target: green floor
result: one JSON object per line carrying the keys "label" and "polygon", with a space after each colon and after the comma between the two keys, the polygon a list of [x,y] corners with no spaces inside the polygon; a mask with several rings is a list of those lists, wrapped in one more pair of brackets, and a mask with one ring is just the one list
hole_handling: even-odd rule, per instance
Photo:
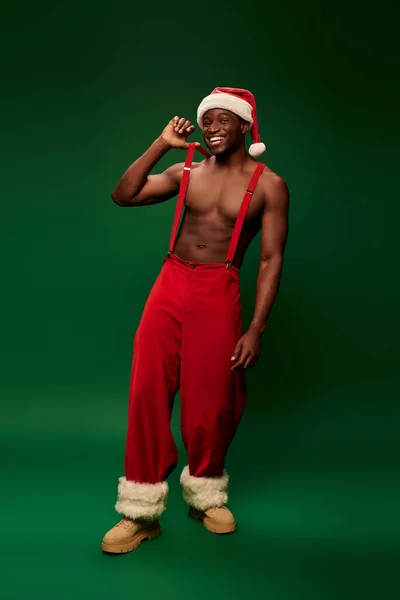
{"label": "green floor", "polygon": [[[231,476],[231,507],[239,524],[235,535],[217,537],[207,532],[200,523],[189,520],[179,489],[179,470],[185,463],[181,445],[180,468],[172,475],[168,509],[162,519],[163,535],[154,541],[143,544],[135,553],[117,556],[103,555],[100,550],[101,535],[117,521],[114,511],[117,478],[122,472],[126,389],[110,386],[77,389],[7,392],[7,418],[1,423],[2,465],[2,489],[1,600],[111,598],[170,598],[213,599],[254,597],[274,600],[395,598],[394,585],[400,547],[400,490],[396,460],[397,426],[386,414],[383,401],[380,415],[359,411],[361,402],[394,389],[368,385],[368,389],[329,391],[322,404],[320,394],[299,396],[297,407],[270,410],[249,408],[229,454],[228,465]],[[174,431],[179,439],[178,406],[173,419]]]}

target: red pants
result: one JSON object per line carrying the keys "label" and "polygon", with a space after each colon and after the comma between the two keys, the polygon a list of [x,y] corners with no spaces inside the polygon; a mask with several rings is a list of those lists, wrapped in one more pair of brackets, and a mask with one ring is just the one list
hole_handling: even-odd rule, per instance
{"label": "red pants", "polygon": [[203,264],[186,262],[172,254],[166,258],[148,299],[135,337],[130,385],[129,414],[125,460],[125,480],[153,484],[164,481],[177,465],[177,450],[170,428],[171,411],[176,393],[180,388],[182,437],[187,452],[190,475],[196,477],[222,476],[226,452],[235,434],[246,403],[244,373],[231,371],[231,356],[242,333],[239,271],[234,266],[227,269],[225,264]]}

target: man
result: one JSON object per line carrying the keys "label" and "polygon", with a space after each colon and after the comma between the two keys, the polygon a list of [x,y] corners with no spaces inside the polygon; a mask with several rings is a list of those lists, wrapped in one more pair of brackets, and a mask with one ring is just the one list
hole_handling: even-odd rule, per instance
{"label": "man", "polygon": [[[239,424],[246,403],[245,370],[254,366],[259,358],[261,338],[279,286],[287,237],[289,196],[285,182],[267,167],[251,158],[266,150],[259,138],[254,96],[246,90],[217,87],[198,107],[197,119],[205,142],[212,154],[204,161],[192,163],[195,148],[203,150],[199,144],[189,144],[187,140],[195,128],[188,119],[175,117],[145,153],[129,167],[116,186],[111,198],[120,206],[143,206],[163,202],[179,194],[169,251],[148,299],[135,337],[130,385],[128,426],[125,457],[125,476],[119,479],[116,509],[124,517],[103,539],[102,550],[113,553],[128,552],[136,548],[143,539],[151,539],[160,534],[159,518],[165,509],[168,490],[167,478],[177,465],[177,452],[170,428],[171,411],[175,394],[180,388],[182,437],[188,456],[188,464],[181,476],[184,497],[190,508],[189,515],[202,521],[206,529],[218,534],[233,532],[237,526],[228,506],[228,476],[224,468],[225,456]],[[239,271],[247,248],[261,228],[261,245],[254,314],[248,330],[242,335]],[[160,159],[172,148],[188,150],[185,163],[177,164],[156,175],[149,174]],[[245,144],[245,135],[251,131],[253,142],[247,154]],[[184,202],[186,209],[179,229],[180,212]]]}

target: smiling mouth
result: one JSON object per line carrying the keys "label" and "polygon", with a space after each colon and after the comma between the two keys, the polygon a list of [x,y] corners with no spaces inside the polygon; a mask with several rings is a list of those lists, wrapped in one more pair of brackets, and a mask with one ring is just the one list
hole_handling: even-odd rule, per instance
{"label": "smiling mouth", "polygon": [[216,146],[222,143],[224,139],[224,137],[220,136],[214,136],[208,139],[211,146]]}

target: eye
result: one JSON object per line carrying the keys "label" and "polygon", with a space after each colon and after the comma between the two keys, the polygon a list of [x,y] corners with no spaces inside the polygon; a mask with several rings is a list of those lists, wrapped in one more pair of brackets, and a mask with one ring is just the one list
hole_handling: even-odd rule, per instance
{"label": "eye", "polygon": [[227,123],[230,121],[226,118],[225,118],[221,120],[221,123]]}

